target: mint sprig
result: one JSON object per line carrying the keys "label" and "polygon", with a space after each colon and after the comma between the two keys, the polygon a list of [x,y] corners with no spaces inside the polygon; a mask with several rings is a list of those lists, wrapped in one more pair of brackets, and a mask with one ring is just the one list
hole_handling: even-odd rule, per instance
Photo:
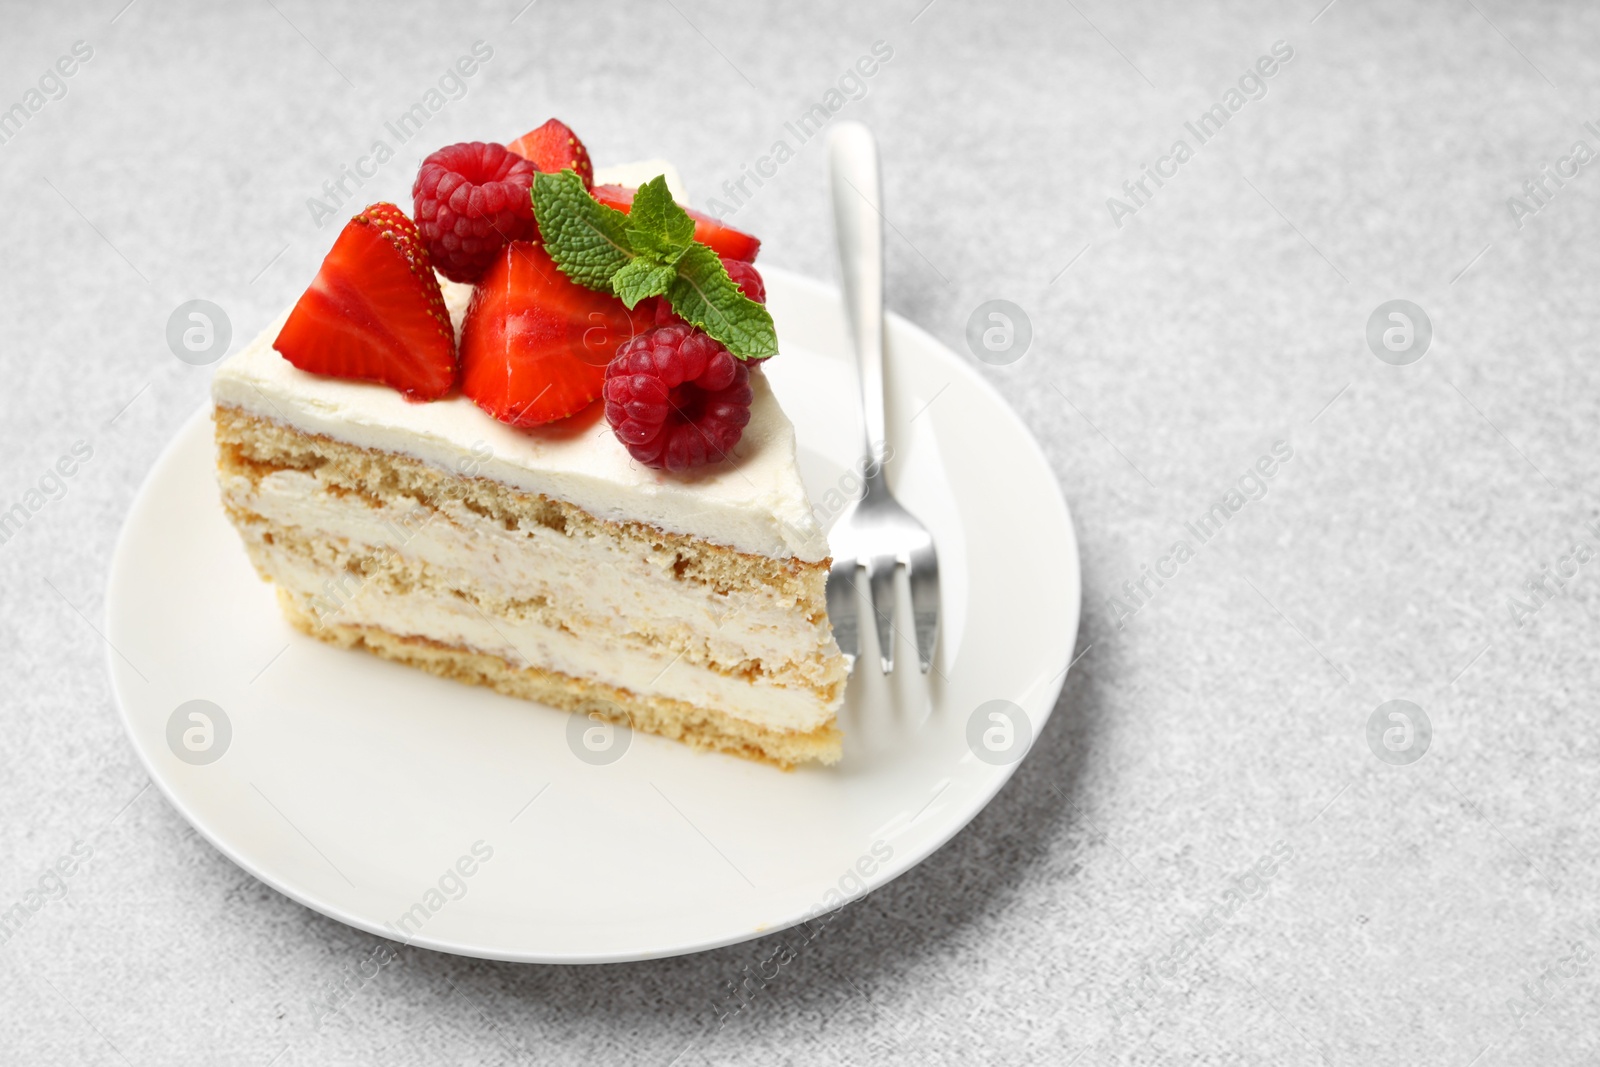
{"label": "mint sprig", "polygon": [[740,359],[763,358],[778,351],[775,326],[765,307],[742,294],[711,247],[693,240],[695,221],[674,201],[662,175],[639,187],[628,214],[599,203],[589,194],[573,170],[557,174],[536,174],[532,192],[533,209],[547,252],[567,277],[588,288],[614,294],[631,309],[646,298],[663,295],[680,318],[706,332]]}

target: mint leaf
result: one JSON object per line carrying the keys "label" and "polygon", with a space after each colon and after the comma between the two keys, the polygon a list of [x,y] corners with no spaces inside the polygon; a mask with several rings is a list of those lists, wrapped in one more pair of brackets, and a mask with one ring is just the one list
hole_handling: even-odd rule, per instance
{"label": "mint leaf", "polygon": [[628,214],[598,203],[584,187],[580,178],[570,169],[558,174],[536,174],[532,191],[533,208],[547,252],[567,277],[588,288],[618,296],[630,309],[649,296],[665,295],[676,314],[726,346],[740,360],[775,355],[778,349],[774,324],[765,307],[747,298],[733,282],[713,249],[693,239],[695,221],[674,201],[662,175],[639,187]]}
{"label": "mint leaf", "polygon": [[612,292],[611,278],[635,258],[629,236],[629,216],[596,201],[588,192],[575,172],[569,169],[557,174],[536,173],[532,193],[533,210],[546,250],[564,274],[581,285],[604,292]]}
{"label": "mint leaf", "polygon": [[696,242],[687,248],[676,263],[676,277],[667,290],[667,297],[674,311],[682,318],[724,344],[739,359],[760,358],[777,354],[778,346],[773,320],[765,307],[746,297],[729,276],[715,252],[707,246]]}
{"label": "mint leaf", "polygon": [[641,257],[632,260],[610,277],[610,284],[615,293],[630,309],[636,306],[640,300],[665,293],[677,274],[674,266],[653,264]]}
{"label": "mint leaf", "polygon": [[644,184],[637,190],[628,217],[629,235],[634,251],[643,255],[654,253],[664,262],[676,262],[677,256],[693,241],[694,221],[673,199],[662,174]]}

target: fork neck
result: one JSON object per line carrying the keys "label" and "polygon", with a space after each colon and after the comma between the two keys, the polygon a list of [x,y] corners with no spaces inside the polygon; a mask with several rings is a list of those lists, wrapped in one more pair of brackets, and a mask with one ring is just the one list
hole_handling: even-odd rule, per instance
{"label": "fork neck", "polygon": [[869,441],[864,455],[862,478],[864,486],[862,496],[862,501],[877,501],[891,496],[886,474],[887,464],[893,455],[892,450],[881,440],[876,443]]}
{"label": "fork neck", "polygon": [[857,341],[859,381],[864,433],[862,454],[863,476],[867,497],[874,497],[880,492],[889,494],[884,470],[893,456],[893,449],[887,439],[885,412],[881,304],[876,323],[858,333]]}

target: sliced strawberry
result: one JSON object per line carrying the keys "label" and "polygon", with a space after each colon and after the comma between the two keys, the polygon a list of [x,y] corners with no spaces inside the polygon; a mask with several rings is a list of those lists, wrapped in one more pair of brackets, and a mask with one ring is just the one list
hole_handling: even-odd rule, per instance
{"label": "sliced strawberry", "polygon": [[575,171],[588,189],[593,186],[593,166],[586,148],[571,130],[559,120],[552,118],[544,124],[507,145],[510,151],[530,161],[542,172],[555,174],[569,168]]}
{"label": "sliced strawberry", "polygon": [[417,400],[434,400],[449,392],[457,377],[455,335],[430,259],[415,224],[396,205],[378,202],[347,222],[313,281],[295,306],[273,345],[293,365],[305,371],[334,377],[382,382]]}
{"label": "sliced strawberry", "polygon": [[497,419],[515,426],[531,427],[577,414],[602,394],[606,367],[620,344],[653,325],[643,306],[632,312],[616,297],[591,290],[568,280],[538,243],[519,241],[510,243],[481,279],[467,311],[461,339],[462,392]]}
{"label": "sliced strawberry", "polygon": [[[695,220],[694,239],[709,246],[721,256],[752,263],[758,254],[761,243],[758,238],[726,225],[711,217],[694,209],[684,208],[688,215]],[[600,185],[591,190],[593,196],[601,203],[626,213],[630,211],[636,189],[618,185]]]}

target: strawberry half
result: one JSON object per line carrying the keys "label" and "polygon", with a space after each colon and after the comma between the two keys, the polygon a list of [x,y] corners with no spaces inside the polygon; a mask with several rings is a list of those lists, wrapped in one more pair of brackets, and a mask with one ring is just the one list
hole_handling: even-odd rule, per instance
{"label": "strawberry half", "polygon": [[376,203],[347,222],[312,283],[294,307],[273,345],[291,364],[304,371],[340,378],[381,382],[416,400],[434,400],[451,391],[457,376],[455,335],[430,259],[414,223],[393,203]]}
{"label": "strawberry half", "polygon": [[461,338],[462,392],[498,420],[519,427],[536,426],[574,415],[602,395],[606,367],[621,344],[653,324],[643,305],[631,312],[617,297],[591,290],[568,279],[538,243],[519,241],[510,243],[479,281],[466,314]]}
{"label": "strawberry half", "polygon": [[565,169],[573,169],[582,180],[586,189],[593,187],[593,166],[586,148],[569,127],[553,117],[544,124],[507,145],[510,151],[532,162],[538,170],[556,175]]}
{"label": "strawberry half", "polygon": [[[748,262],[754,261],[762,244],[758,238],[726,225],[707,215],[685,207],[686,212],[695,222],[694,239],[709,246],[722,257]],[[625,213],[630,212],[636,189],[619,185],[600,185],[590,191],[597,201]]]}

